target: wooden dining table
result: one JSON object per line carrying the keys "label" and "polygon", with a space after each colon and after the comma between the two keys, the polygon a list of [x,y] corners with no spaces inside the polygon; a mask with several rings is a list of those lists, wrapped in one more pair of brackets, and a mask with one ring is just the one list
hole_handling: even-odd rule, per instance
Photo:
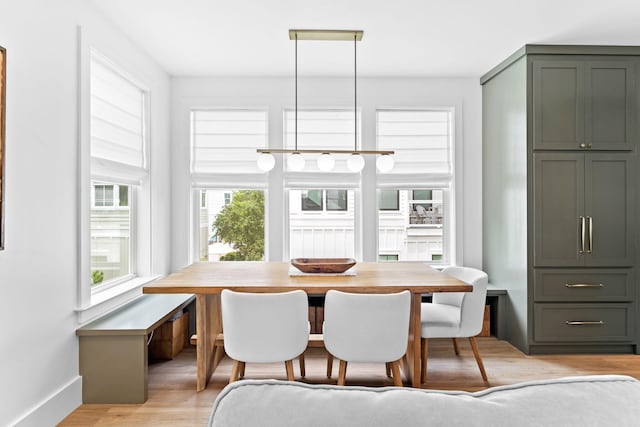
{"label": "wooden dining table", "polygon": [[196,390],[203,391],[222,356],[214,351],[216,337],[223,331],[220,310],[220,292],[225,289],[242,292],[256,292],[263,293],[302,290],[311,295],[323,295],[331,289],[347,292],[366,293],[393,293],[407,290],[411,292],[409,339],[406,356],[402,367],[409,383],[415,387],[420,387],[421,321],[421,298],[423,294],[438,292],[472,292],[472,286],[423,263],[407,262],[390,262],[384,263],[360,262],[342,275],[325,275],[303,274],[286,262],[264,262],[236,261],[232,262],[195,263],[143,287],[143,293],[191,293],[196,295],[196,327],[197,343],[196,347],[197,371]]}

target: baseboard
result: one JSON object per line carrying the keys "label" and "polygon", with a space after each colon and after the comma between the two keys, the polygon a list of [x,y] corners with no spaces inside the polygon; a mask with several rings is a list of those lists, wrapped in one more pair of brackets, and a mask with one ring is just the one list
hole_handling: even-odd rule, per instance
{"label": "baseboard", "polygon": [[54,426],[59,423],[82,403],[82,377],[78,376],[43,401],[38,403],[32,410],[12,424],[16,427],[35,427]]}

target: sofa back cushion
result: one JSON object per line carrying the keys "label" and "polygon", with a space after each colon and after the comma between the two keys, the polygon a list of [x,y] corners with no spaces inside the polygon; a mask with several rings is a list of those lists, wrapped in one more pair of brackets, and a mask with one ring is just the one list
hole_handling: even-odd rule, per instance
{"label": "sofa back cushion", "polygon": [[530,382],[490,388],[480,392],[442,391],[387,387],[380,388],[358,387],[338,387],[331,385],[318,385],[272,380],[245,380],[231,384],[223,389],[214,404],[208,426],[213,427],[256,427],[347,426],[351,427],[398,426],[404,427],[421,426],[614,426],[637,426],[640,419],[640,382],[631,377],[612,375],[575,377]]}

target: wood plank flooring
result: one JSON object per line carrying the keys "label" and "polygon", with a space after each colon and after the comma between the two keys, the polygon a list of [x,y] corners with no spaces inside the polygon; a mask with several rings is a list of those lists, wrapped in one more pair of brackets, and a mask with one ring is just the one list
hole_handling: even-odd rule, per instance
{"label": "wood plank flooring", "polygon": [[[455,357],[451,340],[430,340],[428,374],[423,388],[476,391],[492,386],[511,384],[524,381],[576,375],[607,374],[624,374],[640,379],[640,355],[557,355],[531,356],[525,355],[506,342],[490,337],[477,339],[489,380],[488,385],[483,382],[473,356],[468,340],[459,340],[460,356]],[[196,370],[194,347],[187,347],[172,361],[152,363],[149,370],[149,398],[145,404],[116,405],[84,404],[71,414],[59,425],[63,427],[118,426],[167,426],[176,427],[205,426],[214,400],[220,391],[227,383],[232,364],[228,357],[224,359],[212,377],[207,389],[199,393],[195,392]],[[386,377],[384,364],[349,364],[347,375],[347,385],[387,386],[392,385],[392,380]],[[305,352],[306,364],[306,383],[335,383],[338,371],[336,361],[332,380],[326,379],[326,353],[323,349],[313,348]],[[247,364],[245,378],[267,378],[286,379],[284,364],[272,364],[256,365]],[[300,379],[297,361],[295,367],[296,378]]]}

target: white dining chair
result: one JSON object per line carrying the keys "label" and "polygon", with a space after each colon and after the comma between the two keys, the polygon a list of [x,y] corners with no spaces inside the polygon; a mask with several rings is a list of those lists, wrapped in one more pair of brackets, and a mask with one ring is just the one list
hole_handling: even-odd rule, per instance
{"label": "white dining chair", "polygon": [[456,338],[468,338],[475,358],[484,381],[488,380],[475,338],[481,331],[483,322],[488,277],[485,272],[474,268],[453,266],[445,268],[443,272],[473,286],[473,292],[439,292],[433,294],[432,303],[421,303],[421,358],[422,362],[421,371],[421,382],[425,383],[426,377],[428,350],[428,338],[452,338],[455,354],[459,356],[459,351]]}
{"label": "white dining chair", "polygon": [[323,334],[325,347],[331,356],[340,359],[338,385],[345,385],[347,362],[364,362],[389,364],[395,385],[402,386],[399,368],[399,362],[407,350],[411,298],[409,291],[391,294],[357,294],[331,290],[326,293],[324,312]]}
{"label": "white dining chair", "polygon": [[303,354],[309,341],[308,302],[307,294],[302,290],[280,293],[248,293],[223,290],[221,294],[221,305],[224,340],[224,348],[227,354],[234,362],[229,383],[233,382],[244,375],[245,363],[265,363],[284,362],[288,380],[294,380],[293,367],[293,359],[300,357],[301,372],[304,377],[304,363]]}

